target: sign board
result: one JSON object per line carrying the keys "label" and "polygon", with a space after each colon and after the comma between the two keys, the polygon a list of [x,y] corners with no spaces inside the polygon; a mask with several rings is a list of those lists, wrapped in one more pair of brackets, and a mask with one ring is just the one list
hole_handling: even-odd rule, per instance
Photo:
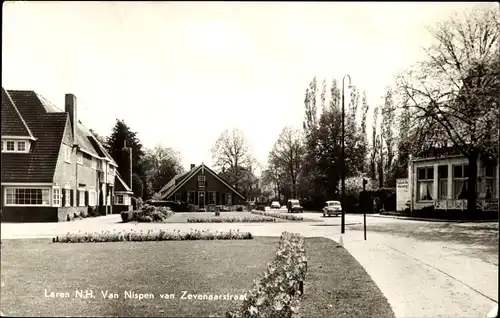
{"label": "sign board", "polygon": [[404,211],[406,207],[406,203],[410,200],[409,185],[408,178],[399,178],[401,179],[396,179],[396,210],[399,211]]}

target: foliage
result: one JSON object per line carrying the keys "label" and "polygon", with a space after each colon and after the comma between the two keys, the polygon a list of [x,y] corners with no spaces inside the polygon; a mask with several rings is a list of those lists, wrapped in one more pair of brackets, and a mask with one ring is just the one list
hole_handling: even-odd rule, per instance
{"label": "foliage", "polygon": [[288,220],[300,221],[304,219],[302,218],[304,217],[295,215],[287,214],[282,214],[274,212],[260,211],[252,211],[251,213],[259,215],[268,216],[272,217],[277,218]]}
{"label": "foliage", "polygon": [[155,148],[146,150],[143,160],[143,165],[146,175],[146,179],[153,193],[156,193],[160,191],[162,187],[178,174],[184,172],[181,162],[182,160],[180,153],[171,148],[165,148],[158,144]]}
{"label": "foliage", "polygon": [[189,223],[254,223],[271,222],[275,222],[276,220],[275,218],[265,217],[227,217],[209,218],[211,217],[205,218],[191,217],[187,219],[188,224]]}
{"label": "foliage", "polygon": [[149,230],[147,232],[131,230],[127,231],[125,230],[119,231],[115,230],[111,231],[107,230],[99,233],[97,232],[79,232],[75,234],[68,233],[60,237],[58,236],[52,239],[54,243],[80,243],[103,242],[137,241],[168,241],[191,240],[227,240],[250,239],[254,238],[250,232],[243,232],[230,230],[227,232],[221,232],[217,231],[213,232],[208,230],[192,230],[189,232],[180,232],[179,230],[170,232],[162,230],[157,231]]}
{"label": "foliage", "polygon": [[298,234],[283,232],[281,236],[275,260],[268,264],[268,268],[264,276],[254,282],[254,287],[247,293],[248,297],[243,303],[240,309],[234,312],[227,312],[226,317],[299,317],[299,307],[303,292],[303,286],[307,271],[307,257],[303,237]]}
{"label": "foliage", "polygon": [[114,127],[113,127],[111,135],[107,137],[105,145],[106,149],[108,152],[118,165],[121,176],[125,177],[125,172],[124,170],[128,164],[123,148],[125,146],[132,148],[132,166],[133,180],[132,189],[135,195],[141,197],[149,192],[145,187],[145,172],[143,166],[143,157],[144,155],[143,146],[138,137],[136,132],[133,132],[127,124],[122,120],[117,119]]}
{"label": "foliage", "polygon": [[436,42],[426,50],[427,58],[398,76],[396,83],[401,100],[409,101],[401,106],[409,109],[411,120],[410,137],[412,141],[410,152],[417,155],[418,151],[437,147],[442,148],[452,146],[469,159],[468,210],[472,213],[475,208],[476,194],[477,160],[481,154],[494,158],[498,141],[500,91],[500,17],[497,9],[490,5],[483,5],[461,16],[457,15],[429,29]]}
{"label": "foliage", "polygon": [[302,133],[288,126],[283,129],[269,154],[269,163],[291,183],[291,197],[297,197],[297,181],[303,165],[305,156],[305,151]]}
{"label": "foliage", "polygon": [[211,149],[212,157],[214,166],[223,177],[228,181],[230,185],[234,185],[238,190],[242,177],[242,173],[243,169],[251,172],[252,168],[255,164],[255,160],[251,155],[248,142],[243,132],[239,129],[236,128],[232,130],[224,130],[218,138]]}
{"label": "foliage", "polygon": [[148,204],[144,204],[140,210],[134,211],[125,211],[121,213],[122,221],[126,223],[131,221],[142,222],[163,222],[167,218],[173,215],[175,213],[168,207],[163,207],[153,206]]}

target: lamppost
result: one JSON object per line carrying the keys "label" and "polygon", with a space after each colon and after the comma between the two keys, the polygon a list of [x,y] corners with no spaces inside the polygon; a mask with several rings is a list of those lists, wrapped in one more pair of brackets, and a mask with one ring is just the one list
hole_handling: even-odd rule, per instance
{"label": "lamppost", "polygon": [[351,79],[350,75],[346,74],[343,78],[342,83],[342,137],[341,141],[342,157],[341,171],[342,175],[341,181],[342,201],[341,229],[341,234],[345,234],[345,86],[344,88],[346,76],[349,80],[348,88],[351,88]]}

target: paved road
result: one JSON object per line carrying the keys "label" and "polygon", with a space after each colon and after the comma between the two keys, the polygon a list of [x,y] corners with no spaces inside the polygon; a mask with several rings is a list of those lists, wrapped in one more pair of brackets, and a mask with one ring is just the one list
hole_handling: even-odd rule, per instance
{"label": "paved road", "polygon": [[[487,261],[498,257],[498,236],[491,238],[491,231],[497,224],[486,224],[462,223],[453,225],[433,222],[413,221],[367,216],[368,240],[364,241],[363,236],[362,215],[346,215],[346,232],[342,237],[343,245],[361,264],[386,296],[397,317],[485,317],[494,303],[498,302],[498,262]],[[296,232],[308,237],[326,237],[340,242],[340,217],[323,218],[320,213],[306,213],[303,217],[316,220],[316,222],[285,222],[265,224],[236,224],[226,223],[200,224],[186,223],[182,224],[120,223],[120,216],[116,215],[59,223],[51,223],[1,224],[1,239],[51,237],[69,232],[76,232],[131,229],[144,230],[152,229],[179,230],[199,229],[248,231],[257,236],[278,236],[284,231]],[[463,235],[463,229],[467,230],[471,237],[490,232],[489,240],[477,241],[472,240]],[[449,233],[459,233],[454,238],[443,234],[443,228]],[[462,252],[475,248],[477,253]],[[490,247],[496,245],[496,250]]]}

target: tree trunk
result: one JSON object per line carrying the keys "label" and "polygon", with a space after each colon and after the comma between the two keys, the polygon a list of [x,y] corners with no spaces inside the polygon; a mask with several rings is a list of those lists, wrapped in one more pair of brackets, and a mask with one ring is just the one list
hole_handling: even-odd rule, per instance
{"label": "tree trunk", "polygon": [[470,217],[471,215],[476,212],[477,187],[477,170],[478,166],[477,161],[479,156],[478,152],[474,151],[468,157],[469,166],[468,177],[468,181],[467,204],[467,211]]}

